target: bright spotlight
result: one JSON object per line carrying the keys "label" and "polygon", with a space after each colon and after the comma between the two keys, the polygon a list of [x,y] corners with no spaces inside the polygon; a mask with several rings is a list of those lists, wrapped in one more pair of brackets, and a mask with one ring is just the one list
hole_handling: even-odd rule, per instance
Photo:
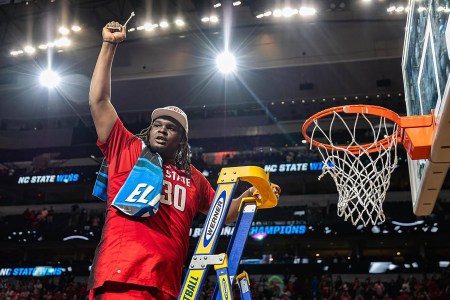
{"label": "bright spotlight", "polygon": [[185,22],[181,19],[176,19],[175,22],[176,25],[179,26],[184,26],[185,24]]}
{"label": "bright spotlight", "polygon": [[74,25],[71,27],[72,31],[77,32],[81,30],[81,27],[78,25]]}
{"label": "bright spotlight", "polygon": [[57,73],[50,69],[46,69],[48,70],[43,71],[40,76],[40,83],[44,86],[48,88],[52,88],[58,85],[59,81],[59,77]]}
{"label": "bright spotlight", "polygon": [[217,23],[219,19],[217,18],[219,17],[212,15],[214,16],[210,16],[210,22],[215,23]]}
{"label": "bright spotlight", "polygon": [[282,16],[282,11],[279,9],[275,9],[273,12],[273,16],[275,17],[279,17]]}
{"label": "bright spotlight", "polygon": [[299,10],[299,14],[302,16],[311,16],[316,14],[317,10],[315,8],[311,7],[301,7]]}
{"label": "bright spotlight", "polygon": [[30,54],[30,55],[35,53],[36,51],[36,49],[32,46],[28,45],[24,47],[24,51],[28,54]]}
{"label": "bright spotlight", "polygon": [[61,26],[58,30],[59,33],[63,35],[68,35],[70,33],[69,29],[63,26]]}
{"label": "bright spotlight", "polygon": [[71,43],[70,39],[69,39],[65,37],[58,39],[54,41],[55,46],[58,47],[67,47],[71,45]]}
{"label": "bright spotlight", "polygon": [[[144,27],[145,31],[152,31],[154,27],[153,26],[151,23],[148,22],[144,24]],[[139,28],[138,29],[139,31]]]}
{"label": "bright spotlight", "polygon": [[218,55],[216,59],[216,63],[219,70],[221,72],[225,74],[231,73],[235,71],[236,69],[236,63],[234,55],[227,51],[225,51]]}
{"label": "bright spotlight", "polygon": [[161,21],[159,25],[161,28],[167,28],[169,25],[170,24],[166,21]]}

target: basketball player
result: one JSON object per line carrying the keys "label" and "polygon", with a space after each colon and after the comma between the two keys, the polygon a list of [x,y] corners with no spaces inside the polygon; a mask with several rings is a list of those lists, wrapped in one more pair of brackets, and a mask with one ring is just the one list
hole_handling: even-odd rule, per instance
{"label": "basketball player", "polygon": [[[176,299],[180,290],[182,266],[188,251],[190,227],[196,211],[207,214],[215,192],[202,173],[190,164],[188,137],[188,120],[186,114],[180,109],[173,106],[155,109],[152,114],[151,125],[135,136],[125,128],[111,103],[111,69],[116,46],[126,38],[126,29],[116,22],[110,22],[102,30],[103,42],[91,81],[89,103],[98,138],[97,144],[105,156],[108,166],[107,213],[101,239],[95,254],[88,285],[90,290],[89,299]],[[151,151],[159,154],[163,161],[163,184],[158,212],[150,217],[137,217],[129,216],[111,205],[117,194],[121,192],[144,147],[143,142]],[[238,214],[238,208],[242,197],[250,197],[255,190],[252,186],[238,198],[232,201],[226,221],[234,221]],[[120,26],[120,30],[107,28]]]}

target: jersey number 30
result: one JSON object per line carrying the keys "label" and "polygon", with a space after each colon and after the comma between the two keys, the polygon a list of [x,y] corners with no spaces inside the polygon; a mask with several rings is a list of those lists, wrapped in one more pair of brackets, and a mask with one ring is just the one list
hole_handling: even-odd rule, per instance
{"label": "jersey number 30", "polygon": [[173,185],[170,181],[163,180],[163,186],[161,198],[160,197],[160,202],[167,205],[172,205],[178,210],[183,212],[185,210],[186,200],[186,188],[183,186],[176,184]]}

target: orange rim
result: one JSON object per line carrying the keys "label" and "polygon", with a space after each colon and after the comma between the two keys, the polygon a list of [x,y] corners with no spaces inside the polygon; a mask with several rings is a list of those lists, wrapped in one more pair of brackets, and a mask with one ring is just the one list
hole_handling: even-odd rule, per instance
{"label": "orange rim", "polygon": [[[348,151],[355,154],[360,153],[362,149],[370,153],[378,151],[381,149],[387,149],[394,135],[398,134],[397,142],[402,141],[404,128],[419,127],[426,127],[432,125],[432,115],[418,116],[401,117],[393,111],[380,106],[366,105],[347,105],[345,106],[340,106],[331,108],[318,112],[306,120],[302,128],[302,133],[305,139],[311,144],[317,147],[330,150],[337,150]],[[348,114],[357,114],[359,113],[383,117],[394,122],[399,126],[397,130],[387,137],[373,143],[364,144],[359,146],[333,146],[329,144],[325,144],[312,139],[306,132],[310,125],[315,121],[327,116],[331,115],[335,112],[339,113],[342,112]]]}

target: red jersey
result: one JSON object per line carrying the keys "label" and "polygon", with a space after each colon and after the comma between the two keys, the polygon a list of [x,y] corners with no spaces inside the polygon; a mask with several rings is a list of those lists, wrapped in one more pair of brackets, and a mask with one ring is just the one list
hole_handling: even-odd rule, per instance
{"label": "red jersey", "polygon": [[190,226],[197,210],[207,214],[214,196],[214,191],[208,181],[197,169],[191,166],[192,178],[186,178],[184,170],[178,170],[174,165],[164,163],[163,168],[164,177],[162,193],[158,212],[152,217],[129,217],[110,205],[137,161],[142,149],[142,142],[138,139],[130,140],[133,136],[123,125],[118,118],[105,143],[96,142],[108,161],[108,189],[107,212],[100,242],[97,247],[89,281],[89,289],[100,287],[107,281],[121,282],[154,287],[177,298],[180,291],[182,268],[188,251]]}

